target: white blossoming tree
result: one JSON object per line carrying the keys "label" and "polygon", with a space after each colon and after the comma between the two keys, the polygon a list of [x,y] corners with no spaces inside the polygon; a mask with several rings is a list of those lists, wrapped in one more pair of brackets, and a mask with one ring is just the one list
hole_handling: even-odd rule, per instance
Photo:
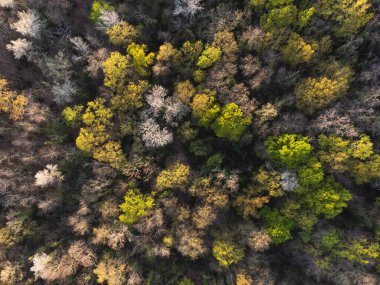
{"label": "white blossoming tree", "polygon": [[13,53],[14,57],[17,59],[19,59],[27,55],[27,54],[32,48],[32,43],[25,39],[19,38],[15,40],[13,40],[9,43],[11,44],[6,45],[6,48]]}
{"label": "white blossoming tree", "polygon": [[47,187],[55,184],[56,183],[61,182],[64,178],[61,171],[60,170],[59,172],[58,165],[54,165],[48,164],[45,169],[38,171],[35,176],[35,185],[41,187]]}
{"label": "white blossoming tree", "polygon": [[162,147],[172,142],[173,140],[173,136],[171,132],[165,128],[161,129],[159,125],[154,119],[150,118],[145,118],[139,127],[139,132],[145,144],[148,148],[157,148]]}
{"label": "white blossoming tree", "polygon": [[13,8],[15,4],[14,0],[0,0],[0,7],[7,8]]}
{"label": "white blossoming tree", "polygon": [[40,35],[41,31],[45,25],[43,21],[40,18],[37,12],[33,10],[30,10],[26,11],[19,11],[18,14],[18,19],[15,23],[11,24],[11,28],[15,30],[21,34],[25,36],[33,37],[34,38],[38,38]]}

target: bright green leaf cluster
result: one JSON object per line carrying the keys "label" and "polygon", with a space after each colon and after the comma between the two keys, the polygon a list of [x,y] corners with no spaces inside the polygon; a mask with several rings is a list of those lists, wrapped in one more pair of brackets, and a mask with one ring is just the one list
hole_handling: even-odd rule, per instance
{"label": "bright green leaf cluster", "polygon": [[124,199],[124,203],[120,204],[120,209],[122,213],[119,217],[119,220],[124,223],[131,225],[137,222],[141,218],[147,215],[149,210],[153,208],[154,204],[154,199],[152,195],[144,195],[140,193],[138,189],[131,189],[125,194]]}

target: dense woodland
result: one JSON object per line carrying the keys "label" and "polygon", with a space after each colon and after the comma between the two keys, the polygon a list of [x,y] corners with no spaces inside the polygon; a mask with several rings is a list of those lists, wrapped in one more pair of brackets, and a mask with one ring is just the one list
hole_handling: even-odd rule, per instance
{"label": "dense woodland", "polygon": [[378,0],[0,0],[0,284],[13,285],[27,284],[192,285],[288,285],[299,284],[380,285],[380,17]]}

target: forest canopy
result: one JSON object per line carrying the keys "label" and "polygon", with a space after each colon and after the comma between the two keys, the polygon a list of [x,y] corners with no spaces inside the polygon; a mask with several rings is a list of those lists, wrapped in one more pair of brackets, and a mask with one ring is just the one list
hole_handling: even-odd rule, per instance
{"label": "forest canopy", "polygon": [[0,0],[0,213],[0,284],[10,285],[35,284],[181,285],[326,284],[378,284],[380,280],[380,29],[379,2],[374,0],[138,0]]}

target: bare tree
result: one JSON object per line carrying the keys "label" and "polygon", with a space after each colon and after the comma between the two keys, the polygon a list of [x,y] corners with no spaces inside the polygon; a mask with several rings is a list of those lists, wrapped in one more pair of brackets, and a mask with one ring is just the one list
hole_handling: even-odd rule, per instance
{"label": "bare tree", "polygon": [[173,12],[174,15],[177,16],[182,15],[191,18],[197,13],[203,9],[201,5],[201,0],[175,0],[174,3],[175,8]]}

